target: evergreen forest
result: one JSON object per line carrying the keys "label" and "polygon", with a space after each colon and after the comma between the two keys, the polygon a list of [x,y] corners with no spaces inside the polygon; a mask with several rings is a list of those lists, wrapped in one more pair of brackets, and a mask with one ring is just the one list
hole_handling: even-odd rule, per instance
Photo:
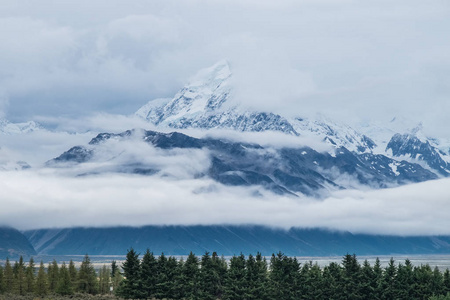
{"label": "evergreen forest", "polygon": [[414,266],[408,259],[398,264],[392,258],[386,267],[382,267],[378,258],[372,266],[367,260],[360,263],[355,255],[348,254],[343,257],[341,263],[331,262],[325,268],[311,262],[301,263],[294,257],[289,257],[280,252],[271,256],[269,261],[259,253],[246,257],[242,254],[227,260],[213,252],[198,257],[192,253],[184,260],[162,254],[158,257],[148,250],[141,256],[132,249],[127,252],[126,260],[120,265],[113,260],[110,265],[95,269],[87,254],[78,269],[73,262],[58,264],[55,260],[45,266],[42,261],[37,266],[32,257],[27,263],[21,258],[13,263],[8,258],[0,270],[0,299],[153,299],[250,300],[347,299],[411,299],[450,300],[450,273],[448,269],[443,272],[428,265]]}

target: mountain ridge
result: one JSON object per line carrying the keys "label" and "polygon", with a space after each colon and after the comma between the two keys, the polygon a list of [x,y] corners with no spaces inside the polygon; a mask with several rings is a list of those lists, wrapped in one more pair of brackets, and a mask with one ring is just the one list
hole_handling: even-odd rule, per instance
{"label": "mountain ridge", "polygon": [[[178,132],[166,133],[142,130],[128,130],[121,133],[102,133],[93,138],[88,145],[73,147],[59,156],[47,162],[47,167],[68,168],[72,170],[74,166],[85,167],[92,169],[82,168],[83,173],[77,175],[95,174],[107,171],[152,175],[164,172],[164,168],[152,162],[146,163],[141,157],[151,152],[152,147],[169,151],[179,149],[205,151],[209,162],[204,162],[207,167],[204,173],[194,174],[194,178],[209,177],[222,184],[234,186],[246,186],[255,185],[260,186],[277,194],[308,195],[320,198],[334,190],[353,187],[343,185],[338,182],[340,176],[344,174],[354,177],[355,182],[372,187],[380,188],[438,178],[435,174],[415,164],[404,161],[396,161],[385,156],[368,153],[358,154],[341,147],[331,154],[319,152],[309,147],[292,147],[270,148],[254,143],[235,142],[217,138],[195,138]],[[144,149],[135,155],[131,152],[133,147]],[[105,162],[110,169],[102,169]],[[130,159],[121,159],[129,153]],[[90,162],[100,162],[100,167]],[[108,149],[106,155],[104,149]]]}
{"label": "mountain ridge", "polygon": [[0,258],[4,258],[8,257],[11,258],[15,258],[21,256],[26,256],[37,255],[35,250],[29,241],[21,232],[16,229],[9,227],[0,226]]}
{"label": "mountain ridge", "polygon": [[83,255],[87,253],[91,255],[124,255],[131,247],[139,253],[144,253],[148,248],[155,253],[163,252],[167,255],[188,255],[191,251],[199,255],[207,251],[229,256],[241,253],[247,254],[261,252],[264,256],[281,251],[287,255],[294,256],[340,256],[346,253],[356,253],[360,255],[425,254],[442,254],[450,253],[450,236],[425,236],[407,237],[380,235],[354,234],[347,232],[322,229],[308,229],[292,228],[287,230],[255,225],[212,225],[172,226],[161,226],[91,228],[87,227],[31,230],[23,232],[36,249],[37,253],[43,255]]}

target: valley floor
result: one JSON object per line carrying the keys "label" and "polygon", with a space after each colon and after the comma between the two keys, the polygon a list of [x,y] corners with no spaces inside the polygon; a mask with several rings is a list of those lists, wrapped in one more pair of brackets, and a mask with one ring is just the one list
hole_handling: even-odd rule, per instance
{"label": "valley floor", "polygon": [[[366,260],[373,265],[377,258],[379,259],[382,267],[386,267],[392,257],[396,262],[402,262],[409,258],[413,266],[430,265],[432,268],[437,267],[442,271],[450,268],[450,254],[430,255],[405,255],[400,255],[362,255],[357,257],[362,261]],[[81,255],[37,255],[33,257],[35,261],[39,262],[42,260],[46,265],[55,259],[59,263],[73,261],[76,267],[79,267],[84,257]],[[105,265],[109,266],[113,259],[121,266],[127,256],[124,255],[95,255],[90,256],[91,262],[97,271]],[[342,256],[323,256],[319,257],[307,256],[296,256],[297,260],[301,263],[304,264],[312,261],[313,265],[317,263],[320,267],[324,267],[328,265],[332,262],[338,263],[342,263]],[[186,260],[187,256],[175,256],[176,258]],[[5,265],[5,259],[0,259],[0,265]],[[228,261],[233,256],[223,256]],[[265,257],[270,260],[270,255]]]}

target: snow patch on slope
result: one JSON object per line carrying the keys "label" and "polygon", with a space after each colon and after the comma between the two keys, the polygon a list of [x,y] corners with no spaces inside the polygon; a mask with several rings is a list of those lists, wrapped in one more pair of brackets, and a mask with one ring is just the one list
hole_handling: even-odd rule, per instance
{"label": "snow patch on slope", "polygon": [[296,118],[290,120],[295,130],[301,135],[311,136],[312,135],[319,137],[325,142],[335,147],[335,148],[344,147],[353,152],[362,153],[371,153],[373,148],[377,145],[368,137],[358,132],[348,125],[341,124],[321,115],[317,115],[316,119]]}

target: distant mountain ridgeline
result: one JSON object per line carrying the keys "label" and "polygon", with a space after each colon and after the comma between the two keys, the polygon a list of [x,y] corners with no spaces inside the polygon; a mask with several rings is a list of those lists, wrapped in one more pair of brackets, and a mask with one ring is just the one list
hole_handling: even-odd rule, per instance
{"label": "distant mountain ridgeline", "polygon": [[191,251],[197,254],[214,251],[227,256],[240,253],[253,253],[260,252],[265,255],[281,251],[290,256],[340,256],[346,253],[356,253],[360,255],[384,255],[403,254],[407,255],[422,254],[450,254],[450,236],[430,236],[408,237],[359,234],[321,229],[308,229],[292,228],[288,230],[272,228],[263,226],[248,226],[215,225],[199,226],[155,226],[133,227],[85,228],[74,228],[27,230],[22,233],[14,229],[8,228],[0,228],[0,257],[16,258],[20,256],[47,255],[51,256],[64,255],[83,255],[87,253],[91,255],[125,255],[131,247],[142,254],[149,248],[156,253],[164,253],[168,255],[188,255]]}
{"label": "distant mountain ridgeline", "polygon": [[[252,143],[237,142],[215,138],[196,138],[177,132],[167,133],[139,130],[129,130],[118,134],[110,133],[101,133],[91,140],[89,145],[75,146],[47,163],[48,167],[66,169],[79,175],[85,175],[112,172],[152,175],[159,173],[165,174],[165,169],[159,160],[155,161],[148,160],[154,154],[148,145],[174,156],[183,154],[183,159],[190,157],[195,158],[199,151],[205,151],[205,158],[198,163],[209,168],[192,175],[195,178],[208,177],[224,185],[239,186],[259,186],[277,194],[306,195],[317,197],[325,196],[328,192],[340,189],[353,188],[353,185],[365,185],[372,188],[384,188],[414,182],[419,182],[439,178],[436,174],[415,163],[411,163],[403,160],[399,161],[379,154],[350,152],[344,146],[328,152],[320,152],[308,147],[287,148],[265,147]],[[341,181],[341,177],[353,180]],[[132,152],[139,148],[141,152]]]}
{"label": "distant mountain ridgeline", "polygon": [[191,251],[198,254],[214,251],[227,256],[241,253],[252,253],[261,252],[264,256],[281,251],[290,256],[340,256],[346,253],[356,253],[360,255],[421,254],[439,254],[450,253],[450,236],[431,236],[409,237],[356,234],[318,229],[306,229],[292,228],[288,230],[277,229],[261,226],[214,226],[155,226],[133,227],[44,229],[24,231],[25,235],[39,254],[46,255],[83,255],[87,253],[91,255],[124,255],[131,247],[140,253],[144,253],[148,247],[155,253],[164,253],[168,255],[188,255]]}
{"label": "distant mountain ridgeline", "polygon": [[26,256],[35,255],[36,252],[31,244],[27,238],[19,231],[15,229],[8,227],[0,227],[0,258],[11,257],[18,257],[21,255]]}

